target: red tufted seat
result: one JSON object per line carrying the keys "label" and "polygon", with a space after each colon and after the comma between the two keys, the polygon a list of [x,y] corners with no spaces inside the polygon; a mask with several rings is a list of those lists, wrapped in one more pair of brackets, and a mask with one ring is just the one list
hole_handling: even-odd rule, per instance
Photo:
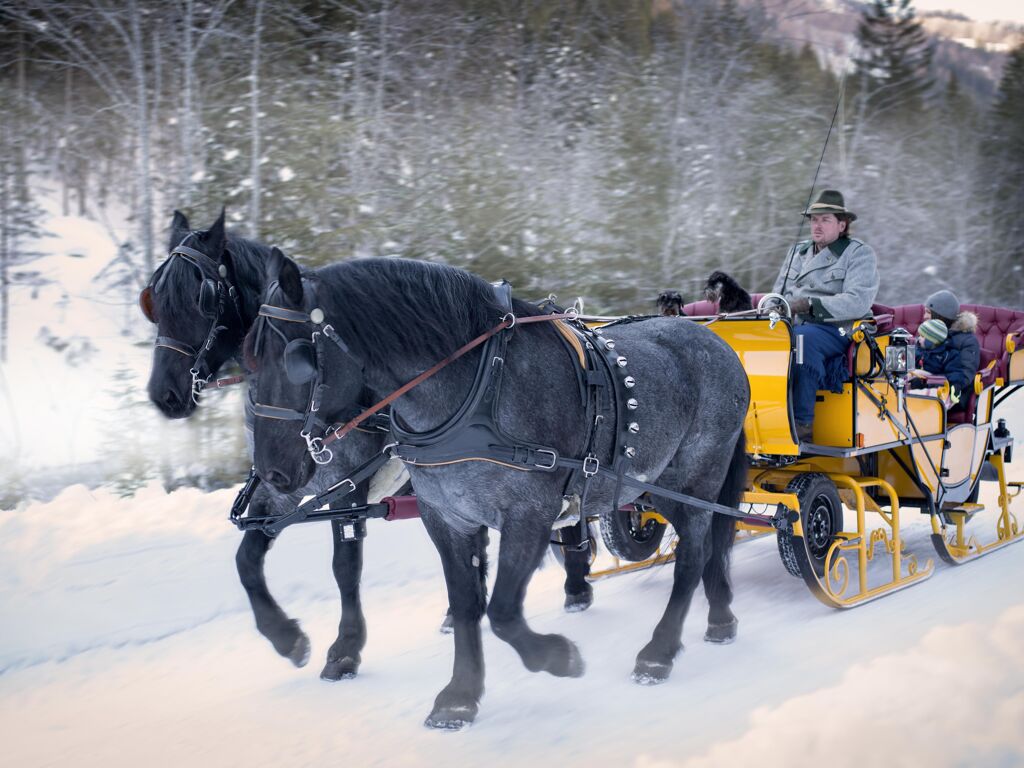
{"label": "red tufted seat", "polygon": [[[1006,350],[1006,338],[1009,333],[1024,338],[1024,311],[983,305],[963,304],[960,310],[973,312],[978,318],[978,325],[975,334],[980,344],[980,362],[979,371],[984,388],[994,384],[997,378],[1007,379],[1010,354]],[[915,334],[924,317],[925,308],[923,304],[894,307],[893,327],[902,327]],[[971,391],[966,409],[950,414],[950,421],[960,423],[973,422],[977,396]]]}

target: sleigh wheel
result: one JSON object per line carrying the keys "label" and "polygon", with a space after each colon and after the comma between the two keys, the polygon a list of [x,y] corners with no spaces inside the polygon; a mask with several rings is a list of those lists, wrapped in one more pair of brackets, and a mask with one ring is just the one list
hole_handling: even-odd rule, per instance
{"label": "sleigh wheel", "polygon": [[[807,558],[819,580],[823,575],[828,552],[837,535],[843,531],[843,508],[836,486],[830,478],[820,473],[800,474],[787,485],[786,492],[796,494],[800,507],[801,522],[804,532],[803,541],[807,551]],[[789,573],[798,577],[803,577],[794,548],[798,543],[789,532],[780,530],[777,535],[778,550],[783,563]]]}
{"label": "sleigh wheel", "polygon": [[610,553],[621,560],[640,562],[648,559],[658,551],[665,533],[666,525],[654,519],[640,510],[631,505],[628,509],[602,512],[600,516],[600,528],[603,541]]}

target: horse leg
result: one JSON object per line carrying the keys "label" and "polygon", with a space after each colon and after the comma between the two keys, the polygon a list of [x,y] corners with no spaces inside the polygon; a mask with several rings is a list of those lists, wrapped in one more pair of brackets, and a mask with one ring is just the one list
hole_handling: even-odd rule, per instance
{"label": "horse leg", "polygon": [[[519,654],[525,666],[531,671],[546,671],[556,676],[580,677],[584,671],[584,662],[575,644],[563,636],[555,634],[543,635],[533,632],[526,623],[522,608],[528,582],[543,556],[549,542],[550,530],[512,519],[502,528],[497,575],[493,593],[487,611],[494,634],[511,645]],[[525,519],[538,517],[528,514]]]}
{"label": "horse leg", "polygon": [[[709,602],[708,626],[704,637],[704,641],[720,644],[731,643],[735,638],[739,621],[730,609],[733,594],[730,576],[730,557],[735,538],[735,519],[721,514],[715,514],[712,521],[711,540],[711,554],[703,574],[705,593]],[[718,503],[730,507],[737,506],[747,485],[749,464],[746,454],[746,436],[741,432],[736,443],[725,481],[717,499]]]}
{"label": "horse leg", "polygon": [[341,616],[337,637],[327,653],[327,661],[320,675],[321,679],[335,681],[356,677],[361,661],[360,653],[366,642],[366,624],[361,606],[360,583],[363,560],[363,543],[361,539],[345,541],[343,537],[342,524],[336,520],[331,523],[334,546],[332,568],[339,590],[341,601]]}
{"label": "horse leg", "polygon": [[484,690],[484,664],[480,624],[486,601],[483,571],[486,566],[485,536],[476,531],[467,534],[447,526],[434,510],[420,501],[421,514],[426,528],[440,555],[445,576],[453,623],[455,651],[452,678],[437,696],[433,708],[424,724],[430,727],[455,730],[474,722]]}
{"label": "horse leg", "polygon": [[264,557],[274,540],[261,532],[247,530],[236,553],[236,565],[241,582],[250,602],[258,630],[270,641],[277,652],[290,660],[299,668],[308,662],[310,651],[310,640],[300,629],[297,621],[289,619],[270,594],[267,587],[264,572]]}
{"label": "horse leg", "polygon": [[564,609],[568,612],[581,612],[590,607],[593,602],[593,588],[586,580],[586,576],[590,574],[590,548],[580,551],[576,549],[582,539],[579,525],[573,525],[562,529],[561,538],[562,542],[567,545],[563,548],[566,577],[564,585],[565,597]]}
{"label": "horse leg", "polygon": [[725,515],[715,514],[712,521],[711,540],[711,552],[702,577],[706,596],[709,603],[708,626],[703,639],[707,642],[722,644],[731,643],[735,638],[739,621],[730,609],[733,593],[729,572],[729,562],[731,549],[735,538],[735,520]]}
{"label": "horse leg", "polygon": [[[486,600],[487,587],[486,583],[487,563],[486,554],[489,541],[488,529],[485,527],[481,527],[479,533],[480,540],[477,545],[481,560],[481,565],[478,570],[481,582],[481,588]],[[454,627],[454,622],[452,608],[449,606],[440,628],[441,634],[452,634]]]}
{"label": "horse leg", "polygon": [[710,551],[711,512],[677,503],[659,505],[659,510],[669,518],[679,535],[675,558],[673,587],[668,604],[649,642],[638,654],[632,676],[635,682],[648,685],[664,682],[670,674],[675,656],[682,647],[681,638],[682,627],[694,593],[704,571]]}

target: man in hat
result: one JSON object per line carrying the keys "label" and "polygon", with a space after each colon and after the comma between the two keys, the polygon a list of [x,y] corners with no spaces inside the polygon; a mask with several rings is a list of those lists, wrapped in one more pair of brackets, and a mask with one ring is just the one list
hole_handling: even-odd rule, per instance
{"label": "man in hat", "polygon": [[[958,297],[949,290],[941,290],[928,297],[925,303],[925,319],[918,331],[928,338],[925,329],[931,324],[940,324],[945,332],[941,338],[933,339],[919,350],[919,365],[921,370],[913,374],[919,379],[928,374],[944,376],[950,385],[955,406],[950,410],[956,411],[965,409],[970,398],[963,394],[970,391],[980,363],[980,344],[975,334],[978,322],[977,315],[968,311],[961,311]],[[912,387],[926,386],[925,382],[919,380],[912,382]]]}
{"label": "man in hat", "polygon": [[817,390],[823,389],[839,392],[847,376],[845,354],[849,345],[849,333],[854,321],[869,316],[879,287],[879,279],[874,250],[862,241],[850,236],[850,225],[858,217],[845,207],[843,195],[837,190],[824,190],[803,215],[810,220],[811,239],[797,243],[788,252],[772,291],[786,297],[793,314],[794,330],[803,349],[803,364],[794,367],[794,413],[799,441],[812,442],[814,410]]}

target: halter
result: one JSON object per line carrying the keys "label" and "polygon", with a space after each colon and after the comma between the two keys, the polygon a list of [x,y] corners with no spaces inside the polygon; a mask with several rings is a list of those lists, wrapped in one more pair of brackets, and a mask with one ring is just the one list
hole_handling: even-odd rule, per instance
{"label": "halter", "polygon": [[[206,364],[206,357],[220,332],[227,329],[221,322],[229,299],[239,321],[243,322],[237,289],[229,282],[227,268],[204,253],[184,244],[198,234],[194,231],[187,234],[171,252],[168,258],[153,275],[150,284],[156,292],[164,285],[167,279],[166,268],[176,256],[196,269],[201,281],[198,299],[200,310],[203,314],[212,318],[210,328],[202,345],[197,349],[186,343],[168,336],[158,336],[153,346],[166,348],[193,359],[190,369],[192,380],[190,389],[192,401],[197,405],[200,393],[208,384],[213,373]],[[211,270],[217,276],[215,280],[207,276]],[[235,381],[226,379],[219,387]]]}

